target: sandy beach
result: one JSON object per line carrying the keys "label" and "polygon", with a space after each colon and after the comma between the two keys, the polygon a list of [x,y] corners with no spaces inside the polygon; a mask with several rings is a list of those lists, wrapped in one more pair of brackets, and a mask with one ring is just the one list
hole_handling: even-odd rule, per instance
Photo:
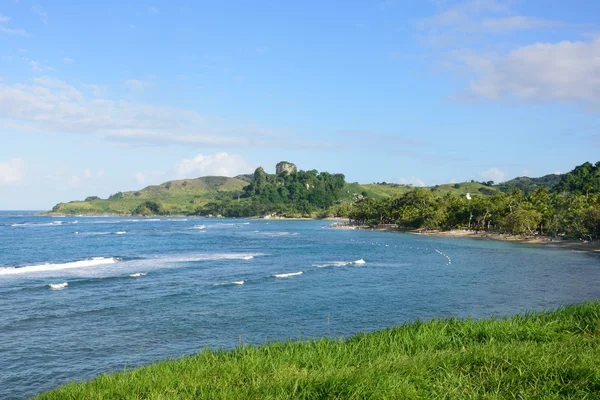
{"label": "sandy beach", "polygon": [[331,228],[340,229],[356,229],[378,231],[400,232],[418,235],[423,235],[441,237],[464,238],[486,240],[492,240],[546,246],[552,248],[563,248],[578,251],[595,252],[600,254],[600,241],[588,242],[590,241],[576,240],[556,239],[545,236],[523,236],[490,232],[486,232],[469,230],[458,230],[442,231],[436,230],[414,229],[410,230],[399,228],[395,224],[383,225],[373,227],[353,225],[346,223],[333,224]]}

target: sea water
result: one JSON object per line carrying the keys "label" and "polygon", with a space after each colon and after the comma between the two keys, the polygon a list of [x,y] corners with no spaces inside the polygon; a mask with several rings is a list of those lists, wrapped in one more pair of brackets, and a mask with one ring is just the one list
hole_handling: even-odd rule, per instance
{"label": "sea water", "polygon": [[120,371],[156,361],[191,354],[206,348],[231,348],[240,344],[259,344],[267,341],[322,337],[342,337],[416,320],[451,316],[480,318],[549,309],[600,297],[600,256],[567,250],[470,239],[432,237],[386,232],[332,229],[329,221],[295,221],[120,217],[46,217],[24,212],[1,212],[0,223],[0,399],[25,398],[68,382],[86,380],[102,373]]}

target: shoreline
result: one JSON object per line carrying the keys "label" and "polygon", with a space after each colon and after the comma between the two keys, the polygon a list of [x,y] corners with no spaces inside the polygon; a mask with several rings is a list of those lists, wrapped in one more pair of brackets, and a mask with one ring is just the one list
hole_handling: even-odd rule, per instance
{"label": "shoreline", "polygon": [[591,242],[571,239],[556,239],[546,236],[522,236],[492,232],[487,232],[468,230],[461,230],[457,229],[448,231],[417,229],[404,229],[392,224],[388,225],[381,225],[373,227],[344,224],[333,224],[332,229],[355,229],[385,232],[395,232],[438,237],[478,239],[476,240],[489,240],[530,245],[536,245],[551,248],[561,248],[585,252],[600,253],[600,241]]}

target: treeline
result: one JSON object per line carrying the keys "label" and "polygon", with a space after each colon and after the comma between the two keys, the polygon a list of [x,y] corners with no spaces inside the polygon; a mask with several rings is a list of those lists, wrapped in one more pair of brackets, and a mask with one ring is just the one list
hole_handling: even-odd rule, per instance
{"label": "treeline", "polygon": [[561,181],[551,190],[541,187],[527,194],[516,188],[509,193],[497,193],[489,196],[476,194],[469,199],[465,196],[457,197],[449,194],[441,196],[427,189],[414,189],[397,198],[377,200],[371,198],[361,199],[349,208],[340,208],[338,213],[361,225],[395,224],[403,228],[452,229],[469,229],[517,234],[558,236],[591,240],[600,237],[600,161],[594,165],[587,162],[561,177]]}
{"label": "treeline", "polygon": [[285,171],[274,175],[265,173],[264,168],[258,168],[254,173],[252,181],[239,193],[223,195],[195,211],[197,215],[220,215],[226,217],[245,217],[272,214],[295,216],[310,216],[316,213],[323,212],[331,207],[336,203],[345,184],[345,178],[343,174],[332,174],[313,170],[292,172]]}

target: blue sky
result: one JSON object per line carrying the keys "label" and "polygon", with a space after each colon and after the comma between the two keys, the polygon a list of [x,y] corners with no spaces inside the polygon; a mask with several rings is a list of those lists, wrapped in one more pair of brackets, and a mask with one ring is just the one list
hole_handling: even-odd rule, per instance
{"label": "blue sky", "polygon": [[580,163],[600,160],[600,3],[589,1],[530,0],[405,1],[230,1],[226,2],[130,1],[83,2],[0,0],[0,209],[48,209],[58,202],[136,189],[177,178],[248,173],[260,165],[270,172],[281,159],[294,162],[301,168],[344,173],[348,181],[370,182],[381,181],[429,185],[475,179],[501,181],[524,175],[535,176],[568,171]]}

